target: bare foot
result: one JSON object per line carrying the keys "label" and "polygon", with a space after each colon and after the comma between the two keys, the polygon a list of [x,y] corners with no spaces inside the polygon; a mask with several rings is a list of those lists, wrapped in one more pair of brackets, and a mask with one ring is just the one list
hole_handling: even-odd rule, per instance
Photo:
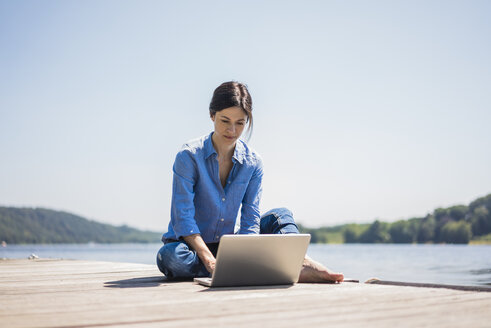
{"label": "bare foot", "polygon": [[337,273],[333,272],[321,264],[306,256],[304,260],[302,269],[299,278],[299,283],[322,283],[329,282],[333,283],[338,282],[342,282],[345,276],[341,273]]}

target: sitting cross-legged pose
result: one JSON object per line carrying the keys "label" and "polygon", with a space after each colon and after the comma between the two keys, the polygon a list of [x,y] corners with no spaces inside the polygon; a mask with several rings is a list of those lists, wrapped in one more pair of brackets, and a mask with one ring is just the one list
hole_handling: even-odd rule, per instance
{"label": "sitting cross-legged pose", "polygon": [[[157,264],[161,272],[170,278],[189,278],[210,276],[214,269],[220,237],[226,234],[278,234],[299,233],[292,214],[287,208],[279,208],[271,210],[261,216],[259,210],[262,187],[263,168],[260,156],[245,143],[240,137],[246,125],[249,136],[253,125],[252,100],[247,88],[244,84],[232,81],[223,83],[215,89],[209,108],[210,117],[214,125],[214,131],[203,137],[187,142],[176,156],[173,168],[173,180],[171,214],[168,230],[162,237],[164,244],[157,254]],[[306,255],[298,282],[343,282],[343,274],[333,272]],[[237,232],[234,231],[237,215],[240,209],[240,227]]]}

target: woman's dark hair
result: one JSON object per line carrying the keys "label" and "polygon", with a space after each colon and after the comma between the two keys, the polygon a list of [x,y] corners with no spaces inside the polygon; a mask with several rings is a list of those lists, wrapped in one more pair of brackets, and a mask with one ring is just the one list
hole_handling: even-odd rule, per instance
{"label": "woman's dark hair", "polygon": [[230,107],[239,107],[246,113],[248,120],[248,126],[247,130],[248,134],[247,140],[252,133],[253,124],[252,105],[252,100],[246,85],[235,81],[230,81],[223,83],[215,89],[209,108],[210,116],[213,117],[217,112]]}

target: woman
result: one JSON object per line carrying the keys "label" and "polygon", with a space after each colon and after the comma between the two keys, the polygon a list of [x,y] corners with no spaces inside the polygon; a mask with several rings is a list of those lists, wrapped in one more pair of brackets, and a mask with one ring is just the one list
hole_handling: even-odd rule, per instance
{"label": "woman", "polygon": [[[176,157],[173,169],[173,186],[171,210],[171,218],[167,232],[162,237],[164,245],[157,254],[157,264],[161,272],[170,278],[185,278],[209,276],[214,270],[219,240],[222,235],[234,233],[235,222],[240,206],[241,216],[239,234],[276,233],[299,233],[290,211],[284,208],[274,209],[260,217],[259,208],[263,170],[261,158],[239,138],[247,124],[249,136],[252,130],[253,122],[251,97],[245,85],[232,81],[223,83],[215,90],[209,107],[210,117],[214,125],[214,131],[208,135],[186,143]],[[343,274],[333,272],[306,256],[298,282],[323,282],[327,281],[342,282]]]}

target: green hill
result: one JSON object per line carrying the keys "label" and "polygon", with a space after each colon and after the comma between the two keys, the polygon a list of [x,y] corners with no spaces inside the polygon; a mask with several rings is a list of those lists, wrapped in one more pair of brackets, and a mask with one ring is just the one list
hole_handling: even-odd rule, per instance
{"label": "green hill", "polygon": [[[298,224],[301,232],[312,234],[311,243],[462,243],[491,243],[491,194],[475,200],[468,205],[458,205],[446,208],[438,208],[423,217],[401,220],[390,223],[377,220],[370,224],[345,224],[332,227],[310,228]],[[118,227],[89,220],[69,213],[39,208],[28,208],[0,207],[0,241],[14,244],[25,243],[116,243],[137,242],[141,243],[160,242],[161,233],[146,231],[142,231],[126,226]]]}
{"label": "green hill", "polygon": [[142,243],[159,242],[161,237],[161,233],[147,231],[143,231],[129,227],[125,225],[116,227],[112,225],[99,223],[70,213],[40,208],[28,208],[0,207],[0,241],[4,241],[11,244],[42,243],[86,243],[90,242],[103,243],[126,243],[131,242]]}
{"label": "green hill", "polygon": [[438,208],[423,217],[401,220],[390,223],[377,220],[370,224],[348,224],[332,227],[308,228],[299,224],[300,231],[304,233],[311,233],[311,243],[450,243],[455,244],[480,243],[491,244],[491,194],[472,201],[469,205],[458,205],[446,208]]}

